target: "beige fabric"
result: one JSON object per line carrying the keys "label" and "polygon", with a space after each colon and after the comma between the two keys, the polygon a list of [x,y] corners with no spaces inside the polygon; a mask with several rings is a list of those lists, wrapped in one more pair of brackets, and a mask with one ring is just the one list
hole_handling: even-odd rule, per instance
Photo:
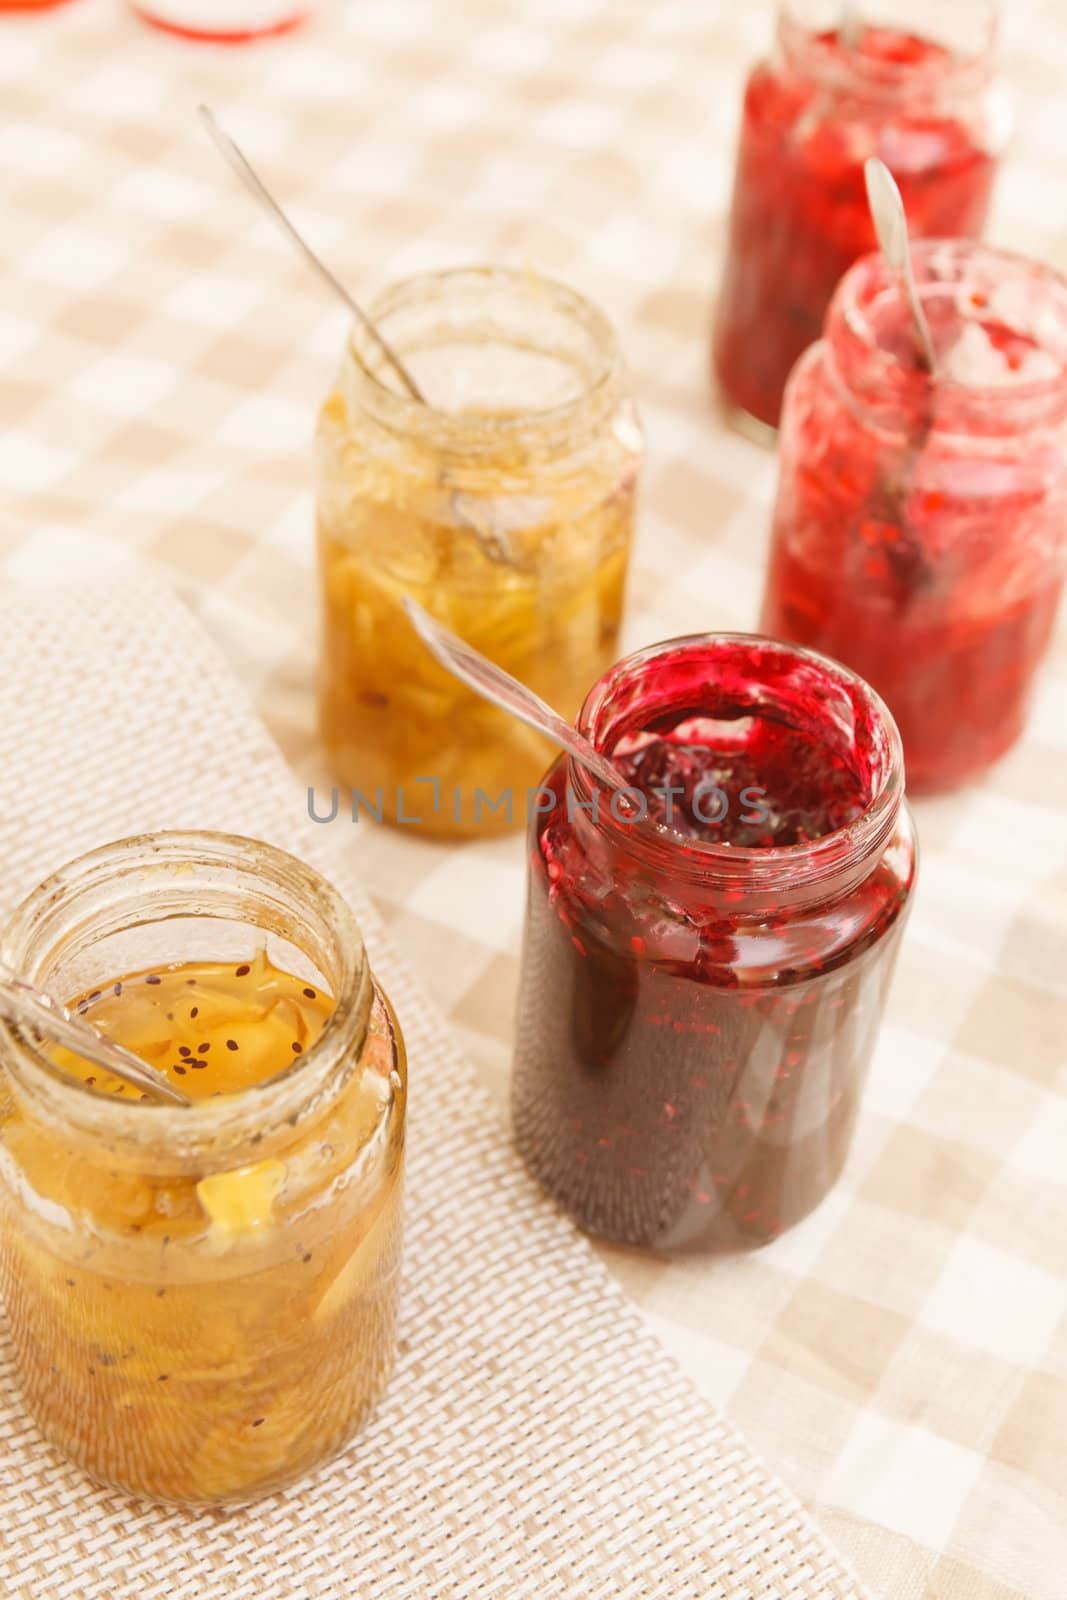
{"label": "beige fabric", "polygon": [[[307,450],[315,409],[335,369],[344,320],[237,191],[191,118],[196,100],[210,98],[347,278],[364,293],[406,270],[478,260],[527,261],[571,281],[605,307],[623,333],[650,439],[626,646],[706,627],[750,627],[756,617],[774,476],[773,459],[723,429],[706,391],[706,326],[718,268],[743,69],[771,37],[771,0],[323,0],[316,25],[261,49],[221,51],[184,47],[136,25],[118,0],[77,0],[44,18],[1,18],[0,585],[26,578],[70,590],[136,552],[173,578],[222,647],[304,781],[327,782],[314,745],[312,683],[317,634]],[[649,1326],[810,1506],[884,1600],[1062,1600],[1067,1570],[1067,1350],[1064,1066],[1067,924],[1067,633],[1061,625],[1025,743],[978,788],[919,810],[924,876],[845,1181],[815,1217],[773,1247],[741,1261],[672,1264],[601,1251]],[[335,831],[383,917],[503,1112],[525,867],[520,840],[446,851],[364,825]],[[1067,10],[1063,0],[1011,0],[1004,10],[1022,118],[994,206],[993,237],[1067,267],[1063,195]]]}
{"label": "beige fabric", "polygon": [[518,1600],[557,1596],[578,1600],[859,1600],[859,1591],[793,1500],[675,1370],[578,1235],[542,1200],[510,1151],[434,1010],[425,1003],[326,831],[307,820],[305,800],[214,649],[165,589],[133,586],[117,595],[100,588],[60,607],[20,601],[0,606],[0,719],[8,757],[0,774],[0,843],[3,909],[74,852],[147,827],[209,826],[250,833],[295,850],[335,877],[364,924],[374,968],[402,1018],[411,1064],[410,1206],[402,1354],[387,1398],[357,1445],[303,1488],[226,1518],[130,1506],[90,1484],[40,1440],[18,1402],[5,1349],[0,1345],[0,1594],[70,1600],[368,1596],[378,1600]]}

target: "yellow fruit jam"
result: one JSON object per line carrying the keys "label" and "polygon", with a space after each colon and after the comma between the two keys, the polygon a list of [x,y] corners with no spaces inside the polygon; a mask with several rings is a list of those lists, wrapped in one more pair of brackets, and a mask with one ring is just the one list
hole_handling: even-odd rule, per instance
{"label": "yellow fruit jam", "polygon": [[[339,1091],[282,1124],[223,1146],[219,1157],[190,1156],[145,1163],[120,1139],[110,1146],[58,1138],[0,1078],[0,1153],[19,1170],[21,1203],[17,1219],[0,1215],[0,1259],[16,1358],[28,1405],[47,1435],[98,1480],[169,1502],[212,1504],[247,1499],[292,1480],[346,1443],[384,1385],[391,1364],[400,1240],[400,1179],[403,1117],[394,1114],[403,1091],[398,1039],[384,1000],[375,993],[366,1043]],[[195,1101],[238,1107],[312,1049],[335,1007],[316,985],[278,969],[262,953],[247,962],[186,964],[118,977],[69,1003],[88,1020],[156,1067]],[[98,1095],[137,1101],[143,1097],[92,1065],[56,1049],[55,1063]],[[150,1124],[160,1108],[147,1104],[126,1114]],[[161,1114],[179,1118],[209,1114],[195,1107]]]}
{"label": "yellow fruit jam", "polygon": [[[505,549],[458,521],[455,506],[436,484],[412,501],[410,484],[392,500],[388,483],[354,489],[339,518],[325,504],[320,514],[319,549],[324,595],[321,727],[337,775],[361,793],[368,807],[394,823],[418,817],[421,831],[436,836],[494,833],[525,824],[528,792],[536,787],[551,757],[545,740],[474,693],[440,667],[417,637],[401,607],[409,594],[472,646],[517,677],[568,718],[576,714],[587,690],[616,659],[633,517],[633,485],[597,500],[595,486],[585,485],[573,508],[551,505],[545,522],[508,535]],[[511,807],[497,804],[502,793],[511,793]],[[323,433],[328,434],[331,406],[326,409]]]}
{"label": "yellow fruit jam", "polygon": [[450,676],[421,644],[401,605],[406,595],[570,718],[617,654],[643,439],[612,330],[596,309],[568,290],[534,273],[463,269],[410,280],[385,293],[376,315],[429,403],[419,405],[396,393],[377,352],[354,333],[334,390],[321,410],[316,441],[316,499],[323,614],[320,722],[336,779],[359,794],[358,810],[441,837],[496,833],[526,825],[529,792],[536,789],[553,753],[542,738]]}

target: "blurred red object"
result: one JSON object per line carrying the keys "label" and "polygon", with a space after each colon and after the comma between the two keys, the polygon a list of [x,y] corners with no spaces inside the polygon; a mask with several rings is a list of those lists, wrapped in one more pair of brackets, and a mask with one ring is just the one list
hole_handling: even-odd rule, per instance
{"label": "blurred red object", "polygon": [[25,12],[49,9],[69,2],[69,0],[0,0],[0,12]]}
{"label": "blurred red object", "polygon": [[294,29],[309,16],[312,7],[308,0],[130,0],[131,7],[142,19],[156,27],[186,38],[225,43],[241,43]]}

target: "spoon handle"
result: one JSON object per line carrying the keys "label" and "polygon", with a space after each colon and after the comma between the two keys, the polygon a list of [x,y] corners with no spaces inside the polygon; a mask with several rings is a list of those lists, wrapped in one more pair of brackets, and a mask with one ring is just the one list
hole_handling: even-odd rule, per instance
{"label": "spoon handle", "polygon": [[202,103],[197,109],[200,120],[219,151],[235,174],[292,241],[310,265],[343,302],[356,320],[373,340],[410,397],[421,404],[427,404],[425,397],[410,372],[380,331],[322,259],[315,253],[261,179],[231,136],[224,131],[209,107]]}
{"label": "spoon handle", "polygon": [[887,165],[877,157],[869,157],[865,164],[864,173],[869,205],[880,247],[887,262],[902,284],[926,367],[932,376],[936,374],[936,354],[927,318],[917,291],[909,245],[906,215],[900,190]]}
{"label": "spoon handle", "polygon": [[92,1025],[72,1016],[68,1010],[50,996],[29,985],[4,963],[0,962],[0,1016],[33,1029],[110,1073],[128,1085],[142,1090],[153,1098],[174,1104],[189,1105],[188,1097],[138,1057],[102,1034]]}
{"label": "spoon handle", "polygon": [[547,737],[579,760],[608,791],[613,793],[625,787],[622,776],[604,756],[535,693],[441,625],[410,597],[403,600],[405,612],[422,641],[442,666],[484,698]]}

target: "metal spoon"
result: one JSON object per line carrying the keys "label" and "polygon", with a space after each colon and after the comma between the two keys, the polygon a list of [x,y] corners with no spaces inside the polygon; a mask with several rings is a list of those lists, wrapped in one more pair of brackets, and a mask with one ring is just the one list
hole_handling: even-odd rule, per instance
{"label": "metal spoon", "polygon": [[855,52],[861,42],[863,27],[857,9],[855,0],[843,0],[839,30],[839,38],[844,48],[851,53]]}
{"label": "metal spoon", "polygon": [[531,690],[440,624],[410,597],[404,597],[402,606],[420,638],[440,665],[482,697],[542,734],[577,760],[610,792],[628,789],[623,776],[596,747]]}
{"label": "metal spoon", "polygon": [[876,156],[865,161],[864,172],[869,207],[880,247],[887,263],[901,289],[909,311],[926,368],[932,377],[936,376],[937,360],[929,325],[917,291],[909,246],[907,220],[900,191],[888,167]]}
{"label": "metal spoon", "polygon": [[111,1040],[89,1023],[73,1015],[53,997],[31,985],[4,963],[0,961],[0,1016],[30,1028],[107,1071],[129,1086],[137,1088],[156,1101],[185,1106],[192,1103],[176,1086],[133,1053]]}
{"label": "metal spoon", "polygon": [[374,342],[411,398],[424,405],[428,402],[412,375],[371,318],[367,315],[340,281],[312,249],[278,202],[268,189],[231,136],[224,131],[210,108],[205,104],[200,104],[197,109],[200,120],[219,151],[234,173],[302,253],[306,260],[347,308]]}
{"label": "metal spoon", "polygon": [[[235,141],[221,126],[211,109],[204,103],[196,108],[202,124],[230,168],[301,253],[305,259],[370,336],[410,397],[429,408],[429,401],[404,363],[371,318],[367,315],[340,281],[312,249],[254,169]],[[473,534],[489,558],[497,564],[514,565],[513,554],[506,537],[489,527],[481,510],[470,503],[470,497],[452,493],[451,504],[457,522]]]}

